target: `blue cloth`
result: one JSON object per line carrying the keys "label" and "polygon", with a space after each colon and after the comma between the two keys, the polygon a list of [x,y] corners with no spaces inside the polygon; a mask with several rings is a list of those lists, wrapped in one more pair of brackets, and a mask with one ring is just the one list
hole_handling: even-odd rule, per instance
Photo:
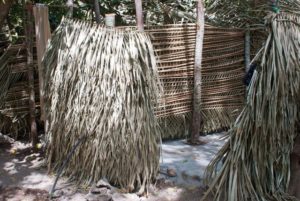
{"label": "blue cloth", "polygon": [[255,70],[257,66],[257,64],[253,63],[252,65],[251,63],[249,70],[246,74],[244,78],[244,84],[247,86],[249,86],[250,83]]}

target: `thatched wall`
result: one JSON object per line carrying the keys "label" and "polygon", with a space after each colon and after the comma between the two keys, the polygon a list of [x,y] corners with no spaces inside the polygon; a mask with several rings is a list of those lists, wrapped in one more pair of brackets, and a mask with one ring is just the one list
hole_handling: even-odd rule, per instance
{"label": "thatched wall", "polygon": [[82,141],[64,171],[65,175],[78,181],[86,182],[88,184],[96,182],[103,177],[107,178],[110,182],[130,192],[135,190],[142,193],[158,172],[159,164],[159,150],[160,134],[154,111],[154,105],[162,91],[159,82],[153,47],[149,38],[146,33],[135,31],[125,31],[108,29],[82,22],[68,20],[64,20],[54,34],[46,52],[43,62],[46,70],[45,77],[46,115],[49,122],[48,134],[49,138],[47,153],[49,168],[56,170],[60,167],[78,140]]}

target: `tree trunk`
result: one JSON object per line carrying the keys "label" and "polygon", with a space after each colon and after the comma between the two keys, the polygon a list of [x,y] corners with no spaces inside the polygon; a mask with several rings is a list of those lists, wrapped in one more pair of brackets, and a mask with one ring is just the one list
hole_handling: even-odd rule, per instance
{"label": "tree trunk", "polygon": [[197,30],[196,37],[195,57],[194,70],[194,83],[193,104],[191,129],[191,134],[190,143],[195,144],[201,144],[204,143],[198,140],[199,136],[200,129],[202,121],[201,114],[201,89],[202,79],[201,75],[202,55],[203,50],[204,30],[205,21],[204,14],[204,6],[202,0],[198,0],[197,7],[197,11],[196,32]]}
{"label": "tree trunk", "polygon": [[14,0],[5,0],[5,2],[2,1],[4,0],[0,0],[0,29],[1,29],[3,25],[5,20],[7,17],[9,13],[10,9],[12,6],[14,2]]}
{"label": "tree trunk", "polygon": [[35,108],[36,108],[35,101],[34,79],[34,74],[33,53],[33,44],[34,28],[33,19],[34,21],[33,14],[33,8],[31,3],[26,3],[26,10],[25,25],[26,23],[25,30],[26,43],[27,57],[27,66],[28,74],[29,104],[29,117],[31,132],[30,130],[30,135],[32,146],[35,148],[38,141],[37,130]]}
{"label": "tree trunk", "polygon": [[144,31],[143,13],[142,4],[142,0],[135,0],[136,15],[136,19],[137,27],[139,31]]}
{"label": "tree trunk", "polygon": [[99,2],[98,0],[94,0],[94,7],[95,17],[97,24],[100,24],[101,22],[101,16]]}

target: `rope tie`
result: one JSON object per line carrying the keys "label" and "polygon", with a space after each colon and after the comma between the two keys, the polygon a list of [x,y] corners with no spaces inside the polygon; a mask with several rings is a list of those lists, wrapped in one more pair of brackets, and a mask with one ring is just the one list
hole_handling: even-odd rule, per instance
{"label": "rope tie", "polygon": [[271,2],[271,8],[273,12],[278,14],[280,11],[278,0],[270,0]]}

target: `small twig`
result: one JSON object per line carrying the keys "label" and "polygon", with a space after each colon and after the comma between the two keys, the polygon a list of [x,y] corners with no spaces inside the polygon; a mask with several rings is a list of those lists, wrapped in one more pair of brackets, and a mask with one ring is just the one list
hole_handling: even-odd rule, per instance
{"label": "small twig", "polygon": [[63,163],[63,164],[60,168],[58,172],[54,183],[49,193],[49,196],[51,200],[53,195],[53,194],[55,190],[55,187],[62,172],[65,167],[69,161],[71,157],[74,153],[78,146],[82,143],[85,138],[86,140],[86,136],[85,136],[81,138],[80,138],[73,147],[71,151],[67,156],[67,157]]}

